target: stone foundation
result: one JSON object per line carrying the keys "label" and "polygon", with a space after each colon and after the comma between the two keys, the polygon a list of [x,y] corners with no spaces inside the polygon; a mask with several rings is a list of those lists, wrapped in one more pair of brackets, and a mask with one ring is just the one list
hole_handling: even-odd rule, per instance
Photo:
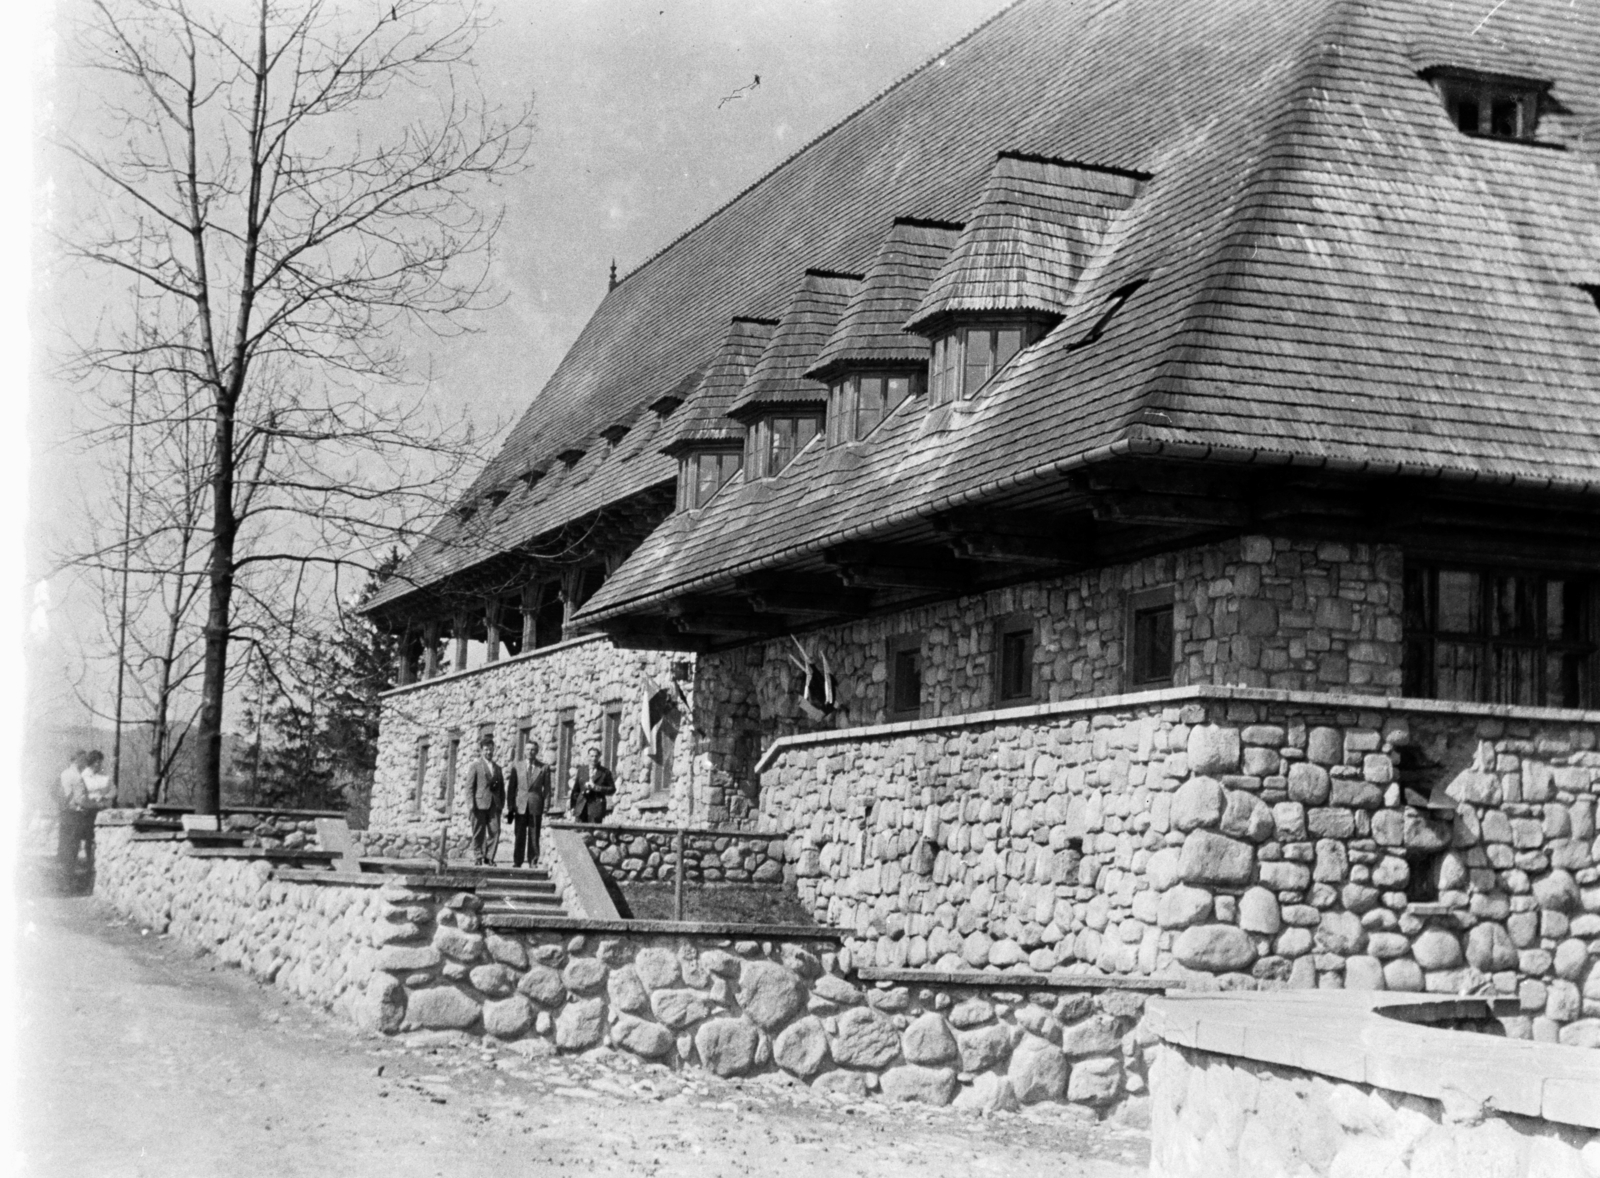
{"label": "stone foundation", "polygon": [[[785,837],[780,834],[709,828],[689,828],[684,831],[684,879],[691,883],[781,884],[785,877]],[[654,826],[626,826],[553,823],[549,826],[578,831],[601,870],[618,882],[672,883],[675,875],[677,828]]]}
{"label": "stone foundation", "polygon": [[[1078,969],[1104,974],[1180,977],[1192,985],[1321,987],[1495,993],[1515,997],[1522,1011],[1506,1021],[1513,1035],[1591,1045],[1600,1039],[1600,877],[1594,813],[1600,790],[1600,715],[1226,688],[1191,688],[952,719],[790,737],[773,746],[762,763],[762,828],[787,834],[800,894],[819,922],[849,930],[857,957],[887,967]],[[1401,775],[1424,795],[1437,786],[1458,808],[1441,819],[1403,802]],[[1438,894],[1431,903],[1408,897],[1413,870]]]}

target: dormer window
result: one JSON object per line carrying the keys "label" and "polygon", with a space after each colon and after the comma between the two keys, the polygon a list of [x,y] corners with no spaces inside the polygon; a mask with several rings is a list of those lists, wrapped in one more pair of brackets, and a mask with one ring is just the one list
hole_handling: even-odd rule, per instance
{"label": "dormer window", "polygon": [[860,373],[838,378],[830,384],[826,419],[829,446],[863,439],[906,398],[920,391],[924,379],[920,373],[907,371],[895,373]]}
{"label": "dormer window", "polygon": [[485,498],[491,508],[499,506],[508,496],[508,491],[504,488],[497,487],[489,491],[485,494]]}
{"label": "dormer window", "polygon": [[1435,72],[1431,79],[1437,87],[1451,120],[1460,131],[1470,136],[1529,141],[1534,139],[1544,83],[1528,80],[1462,73]]}
{"label": "dormer window", "polygon": [[544,477],[544,471],[537,469],[530,469],[523,472],[519,477],[525,489],[530,490]]}
{"label": "dormer window", "polygon": [[706,505],[742,469],[744,454],[736,448],[714,451],[705,451],[684,455],[679,461],[678,506],[679,510],[692,510]]}
{"label": "dormer window", "polygon": [[822,416],[819,412],[785,414],[762,418],[750,425],[747,431],[745,454],[745,467],[750,479],[774,478],[821,432]]}
{"label": "dormer window", "polygon": [[568,448],[559,452],[557,456],[567,469],[572,469],[584,456],[585,451],[578,448]]}
{"label": "dormer window", "polygon": [[602,430],[601,435],[610,447],[615,447],[628,432],[629,426],[625,424],[614,424]]}
{"label": "dormer window", "polygon": [[974,396],[1023,349],[1043,336],[1045,325],[1035,319],[964,325],[937,337],[934,343],[929,379],[930,403],[935,406]]}

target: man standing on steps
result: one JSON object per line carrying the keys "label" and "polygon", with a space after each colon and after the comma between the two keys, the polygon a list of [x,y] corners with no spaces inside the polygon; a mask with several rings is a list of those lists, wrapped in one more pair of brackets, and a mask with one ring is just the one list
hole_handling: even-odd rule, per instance
{"label": "man standing on steps", "polygon": [[507,802],[507,819],[513,826],[513,867],[523,866],[525,851],[527,866],[534,867],[539,860],[542,817],[549,794],[551,776],[549,767],[540,762],[538,755],[540,747],[537,741],[530,741],[525,759],[510,766],[508,777]]}
{"label": "man standing on steps", "polygon": [[602,762],[601,749],[592,745],[588,750],[588,765],[579,768],[573,789],[572,806],[573,820],[580,823],[600,824],[604,821],[608,807],[608,798],[616,793],[614,774]]}
{"label": "man standing on steps", "polygon": [[469,767],[465,783],[470,810],[472,848],[475,865],[493,865],[497,854],[500,829],[500,811],[505,802],[505,778],[501,766],[493,759],[494,739],[491,733],[485,732],[479,741],[479,755]]}

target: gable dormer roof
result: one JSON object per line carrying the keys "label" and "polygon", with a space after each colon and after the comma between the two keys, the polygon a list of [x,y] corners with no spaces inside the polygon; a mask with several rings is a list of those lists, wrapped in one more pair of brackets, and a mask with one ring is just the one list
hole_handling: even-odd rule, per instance
{"label": "gable dormer roof", "polygon": [[743,437],[743,428],[725,414],[744,386],[752,369],[761,357],[778,324],[776,320],[740,316],[732,320],[716,356],[674,417],[672,426],[661,447],[662,453],[675,454],[697,446],[739,442]]}

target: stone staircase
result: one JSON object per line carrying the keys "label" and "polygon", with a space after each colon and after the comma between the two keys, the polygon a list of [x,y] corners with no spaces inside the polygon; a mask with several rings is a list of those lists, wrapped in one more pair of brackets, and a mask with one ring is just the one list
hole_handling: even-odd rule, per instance
{"label": "stone staircase", "polygon": [[559,916],[566,915],[558,888],[545,868],[478,867],[461,871],[477,878],[476,893],[483,902],[481,916],[518,915]]}

